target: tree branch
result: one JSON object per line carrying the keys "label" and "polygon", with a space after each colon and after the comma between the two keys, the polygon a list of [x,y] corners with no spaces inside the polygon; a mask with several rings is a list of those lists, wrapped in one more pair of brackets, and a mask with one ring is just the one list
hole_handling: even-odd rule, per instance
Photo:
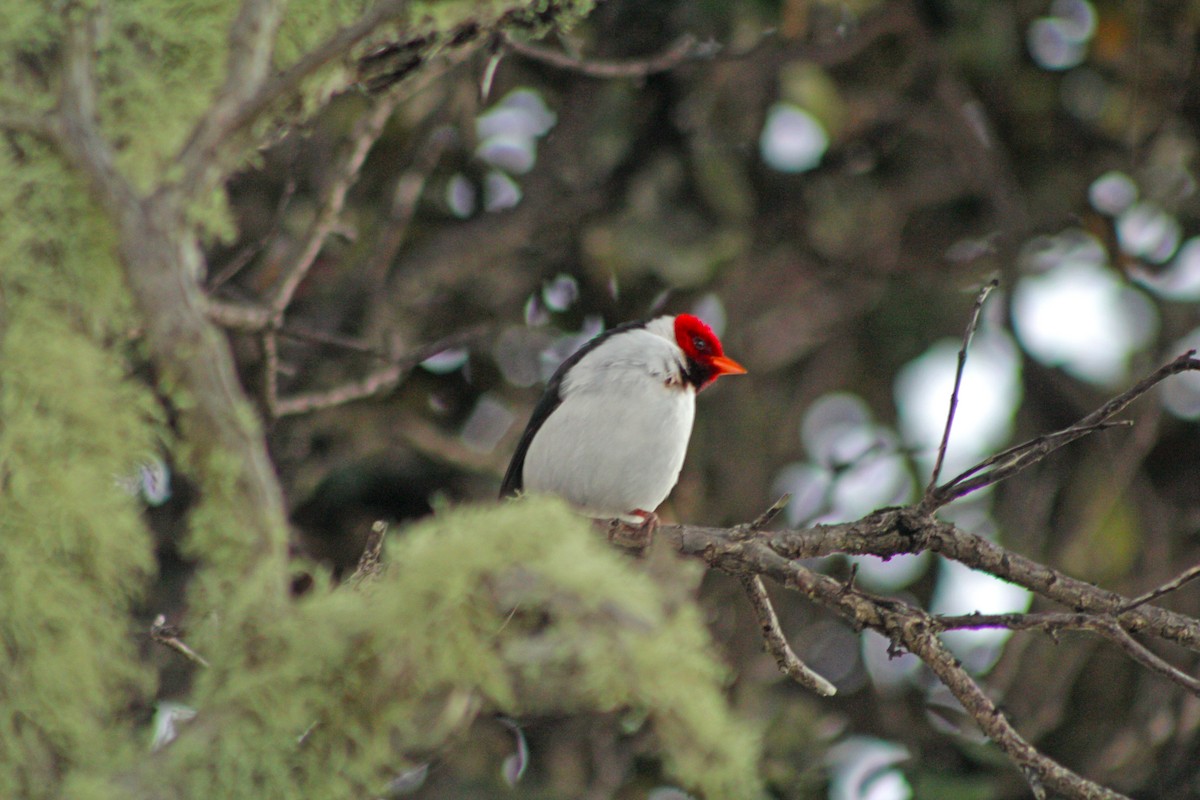
{"label": "tree branch", "polygon": [[823,696],[832,696],[836,694],[836,686],[807,666],[794,652],[788,643],[779,623],[777,615],[761,578],[756,575],[742,575],[740,579],[757,617],[767,650],[773,655],[781,672],[801,685]]}
{"label": "tree branch", "polygon": [[[187,396],[189,405],[181,411],[181,425],[189,442],[188,461],[192,473],[202,481],[210,477],[215,459],[232,472],[228,500],[242,517],[229,523],[246,530],[242,567],[249,570],[265,559],[284,559],[286,528],[283,497],[261,431],[241,388],[226,340],[206,318],[206,303],[196,281],[202,259],[195,238],[180,207],[165,197],[141,198],[116,167],[113,149],[100,133],[96,119],[96,93],[92,74],[93,16],[79,7],[69,9],[58,109],[50,119],[52,138],[64,157],[85,177],[98,205],[112,220],[117,235],[119,256],[132,294],[146,324],[146,343],[165,380]],[[283,570],[277,570],[279,597],[284,597]]]}
{"label": "tree branch", "polygon": [[[236,137],[265,111],[279,100],[293,96],[308,77],[331,62],[345,55],[380,26],[407,12],[407,0],[384,0],[356,21],[338,30],[323,42],[308,51],[287,69],[270,78],[255,73],[244,89],[229,86],[238,76],[231,72],[214,109],[217,113],[207,114],[197,126],[176,158],[185,175],[179,187],[189,197],[199,197],[208,186],[224,177],[226,166],[222,157],[223,150],[237,146]],[[273,40],[274,30],[268,28],[269,13],[275,4],[269,0],[247,0],[241,12],[259,21],[258,30],[241,38],[243,53],[236,44],[230,55],[230,69],[243,61],[257,64],[263,50],[270,55],[267,33]]]}
{"label": "tree branch", "polygon": [[711,537],[696,551],[696,535],[684,526],[661,526],[660,533],[668,535],[683,552],[703,558],[710,567],[739,576],[768,576],[799,592],[850,621],[855,627],[870,627],[922,659],[955,696],[980,727],[1022,771],[1037,795],[1043,785],[1072,798],[1083,800],[1119,800],[1123,796],[1082,777],[1042,754],[1020,735],[1004,715],[938,639],[937,619],[926,612],[901,601],[871,596],[829,577],[815,572],[771,547],[771,537],[747,539],[738,535],[738,529],[723,532],[722,538]]}
{"label": "tree branch", "polygon": [[[1128,631],[1147,634],[1200,652],[1200,623],[1193,618],[1148,605],[1122,611],[1130,601],[1123,596],[1069,576],[983,538],[909,508],[880,510],[858,521],[771,532],[754,541],[784,559],[799,560],[839,554],[887,557],[929,550],[976,569],[1021,586],[1071,609],[1096,614],[1115,614]],[[659,529],[683,554],[718,560],[739,552],[745,543],[738,530],[686,525],[662,525]],[[744,571],[744,565],[735,560],[734,565]]]}
{"label": "tree branch", "polygon": [[1109,418],[1121,411],[1164,379],[1186,371],[1200,370],[1200,360],[1193,358],[1196,350],[1189,350],[1083,418],[1071,426],[1055,433],[1037,437],[984,460],[926,495],[923,505],[924,511],[932,511],[968,494],[1011,477],[1038,462],[1059,448],[1097,430],[1123,423],[1109,423]]}
{"label": "tree branch", "polygon": [[300,414],[333,407],[384,393],[395,387],[409,372],[423,361],[448,349],[463,346],[477,340],[487,331],[487,327],[477,326],[423,346],[364,376],[330,388],[281,398],[268,398],[268,407],[276,417]]}
{"label": "tree branch", "polygon": [[1180,685],[1189,691],[1200,696],[1200,681],[1168,663],[1133,638],[1113,616],[1081,613],[1019,613],[988,615],[978,614],[935,617],[939,631],[968,629],[999,628],[1011,630],[1042,630],[1055,638],[1060,631],[1067,630],[1089,631],[1098,633],[1118,645],[1137,662]]}
{"label": "tree branch", "polygon": [[969,347],[978,326],[982,309],[988,296],[999,284],[998,280],[994,279],[982,287],[976,297],[969,320],[964,332],[961,346],[958,352],[956,371],[946,421],[929,483],[925,491],[925,498],[930,499],[933,495],[941,472],[958,403],[960,389]]}
{"label": "tree branch", "polygon": [[504,38],[504,45],[515,53],[560,69],[570,70],[592,77],[609,79],[618,78],[641,78],[670,70],[689,60],[711,57],[716,51],[715,46],[699,43],[694,36],[685,33],[660,54],[647,58],[616,61],[585,59],[578,58],[545,46],[520,40],[506,34]]}

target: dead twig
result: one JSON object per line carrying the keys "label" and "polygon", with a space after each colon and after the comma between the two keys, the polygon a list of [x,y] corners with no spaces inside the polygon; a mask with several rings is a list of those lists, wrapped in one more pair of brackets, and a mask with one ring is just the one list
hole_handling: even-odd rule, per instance
{"label": "dead twig", "polygon": [[1118,613],[1129,611],[1151,602],[1171,592],[1175,591],[1200,576],[1200,565],[1196,565],[1185,571],[1175,578],[1161,586],[1132,599],[1119,609]]}
{"label": "dead twig", "polygon": [[926,494],[921,507],[926,512],[930,512],[954,500],[1019,473],[1061,447],[1095,431],[1130,423],[1124,422],[1110,422],[1109,418],[1121,411],[1164,379],[1186,371],[1200,370],[1200,361],[1194,358],[1196,350],[1189,350],[1140,381],[1128,390],[1108,401],[1094,411],[1067,428],[1051,434],[1037,437],[983,461]]}
{"label": "dead twig", "polygon": [[275,287],[266,305],[276,326],[282,323],[282,317],[300,284],[306,276],[322,250],[329,235],[339,226],[347,192],[356,182],[369,152],[382,133],[400,99],[399,93],[392,92],[378,97],[370,111],[358,118],[332,173],[330,182],[325,191],[322,206],[306,232],[300,251],[292,260],[289,268]]}
{"label": "dead twig", "polygon": [[781,672],[801,685],[812,690],[818,694],[827,697],[835,695],[837,690],[833,684],[807,666],[795,653],[790,646],[780,626],[778,617],[767,593],[761,577],[757,575],[743,575],[740,579],[753,608],[761,630],[766,648],[775,659]]}
{"label": "dead twig", "polygon": [[350,582],[353,587],[357,588],[370,581],[376,580],[383,571],[382,560],[382,551],[385,537],[388,531],[388,525],[386,521],[378,520],[372,524],[370,532],[367,538],[366,545],[354,572],[350,578]]}
{"label": "dead twig", "polygon": [[1200,697],[1200,680],[1171,665],[1138,641],[1122,626],[1118,618],[1110,614],[1058,613],[1039,612],[990,615],[977,614],[933,617],[940,631],[991,628],[1001,628],[1011,630],[1041,630],[1054,637],[1062,630],[1088,631],[1098,633],[1116,644],[1138,663],[1178,684]]}
{"label": "dead twig", "polygon": [[391,266],[404,242],[426,184],[447,149],[455,142],[457,135],[452,127],[443,125],[436,128],[417,153],[410,167],[397,177],[392,193],[391,206],[378,243],[374,249],[365,270],[365,279],[369,290],[373,293],[382,291],[386,285]]}
{"label": "dead twig", "polygon": [[165,615],[160,614],[155,617],[150,629],[150,636],[152,640],[164,645],[180,654],[190,661],[202,667],[210,667],[210,663],[186,644],[180,637],[180,630],[175,626],[167,624]]}
{"label": "dead twig", "polygon": [[423,346],[365,375],[330,388],[274,399],[272,413],[276,418],[330,408],[382,394],[394,388],[409,372],[423,361],[446,350],[476,342],[489,328],[485,326],[476,326]]}
{"label": "dead twig", "polygon": [[268,231],[257,240],[243,247],[212,276],[206,288],[208,292],[213,293],[239,273],[263,250],[270,241],[276,238],[282,226],[285,211],[296,190],[296,181],[289,176],[285,183],[279,199]]}
{"label": "dead twig", "polygon": [[955,378],[949,402],[949,407],[943,432],[929,483],[925,491],[925,498],[931,497],[937,485],[943,465],[956,410],[969,347],[978,326],[983,306],[988,296],[1000,283],[996,278],[982,286],[975,299],[971,314],[964,332],[961,346],[958,352]]}

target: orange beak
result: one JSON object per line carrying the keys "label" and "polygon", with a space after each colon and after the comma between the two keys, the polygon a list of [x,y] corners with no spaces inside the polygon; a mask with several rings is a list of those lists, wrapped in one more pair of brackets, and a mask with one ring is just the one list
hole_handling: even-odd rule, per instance
{"label": "orange beak", "polygon": [[748,371],[737,362],[725,356],[718,356],[709,359],[708,365],[715,369],[715,373],[714,378],[723,375],[729,375],[744,374]]}

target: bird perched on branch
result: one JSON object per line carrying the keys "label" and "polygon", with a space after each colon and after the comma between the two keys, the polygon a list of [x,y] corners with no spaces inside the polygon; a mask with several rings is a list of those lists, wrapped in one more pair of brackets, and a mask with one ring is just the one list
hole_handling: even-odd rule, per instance
{"label": "bird perched on branch", "polygon": [[725,356],[720,341],[710,327],[694,315],[682,314],[623,324],[598,335],[565,360],[554,373],[523,434],[503,480],[501,497],[526,492],[559,495],[591,518],[616,519],[635,529],[650,531],[657,524],[656,510],[677,483],[692,429],[696,393],[722,376],[747,372],[739,363]]}

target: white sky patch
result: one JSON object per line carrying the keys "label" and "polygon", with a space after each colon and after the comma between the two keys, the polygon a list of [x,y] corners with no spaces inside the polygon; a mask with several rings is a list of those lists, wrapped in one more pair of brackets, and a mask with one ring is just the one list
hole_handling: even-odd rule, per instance
{"label": "white sky patch", "polygon": [[[873,592],[885,594],[896,592],[911,584],[927,572],[931,557],[927,550],[920,553],[895,555],[886,560],[873,556],[853,556],[848,559],[857,565],[856,583]],[[871,510],[882,507],[885,503],[874,506]],[[864,516],[871,511],[864,511],[859,517]]]}
{"label": "white sky patch", "polygon": [[531,138],[500,133],[483,141],[477,149],[476,155],[490,164],[513,174],[523,174],[531,170],[536,161],[536,143]]}
{"label": "white sky patch", "polygon": [[[975,336],[969,349],[943,473],[947,479],[1002,448],[1011,435],[1014,414],[1021,400],[1020,362],[1016,348],[1009,335],[985,325]],[[894,389],[901,434],[914,449],[922,470],[931,469],[945,425],[961,341],[947,339],[938,342],[903,368],[897,376]]]}
{"label": "white sky patch", "polygon": [[1157,313],[1148,299],[1140,292],[1124,285],[1112,271],[1094,262],[1068,259],[1044,274],[1024,277],[1016,286],[1013,297],[1014,327],[1024,347],[1032,356],[1048,366],[1060,367],[1075,377],[1095,384],[1112,385],[1125,378],[1130,357],[1150,343],[1157,329]]}
{"label": "white sky patch", "polygon": [[819,120],[807,111],[790,103],[776,103],[768,112],[760,138],[760,150],[763,160],[773,169],[788,173],[804,172],[818,166],[829,145],[828,135]]}
{"label": "white sky patch", "polygon": [[809,406],[802,421],[800,429],[801,440],[808,455],[814,462],[827,466],[850,463],[864,454],[871,448],[874,438],[870,429],[872,415],[863,398],[849,392],[834,392],[822,396]]}
{"label": "white sky patch", "polygon": [[701,297],[692,308],[692,313],[710,326],[718,338],[724,334],[727,322],[727,315],[724,305],[717,294],[710,292]]}
{"label": "white sky patch", "polygon": [[1096,30],[1097,21],[1095,9],[1088,0],[1054,0],[1050,8],[1050,15],[1032,21],[1027,33],[1027,45],[1034,60],[1043,68],[1049,70],[1065,70],[1080,65],[1086,58],[1088,45]]}
{"label": "white sky patch", "polygon": [[[870,410],[861,398],[851,393],[835,392],[823,396],[811,404],[800,425],[800,438],[809,460],[795,462],[783,468],[776,478],[774,489],[794,495],[787,511],[791,524],[843,521],[860,517],[878,507],[897,504],[911,499],[915,486],[907,461],[899,452],[898,436],[888,427],[874,421]],[[883,571],[891,571],[896,564],[882,566]],[[903,579],[901,585],[912,579]]]}
{"label": "white sky patch", "polygon": [[468,348],[449,348],[432,356],[421,362],[420,366],[433,374],[446,374],[456,371],[467,363],[469,356]]}

